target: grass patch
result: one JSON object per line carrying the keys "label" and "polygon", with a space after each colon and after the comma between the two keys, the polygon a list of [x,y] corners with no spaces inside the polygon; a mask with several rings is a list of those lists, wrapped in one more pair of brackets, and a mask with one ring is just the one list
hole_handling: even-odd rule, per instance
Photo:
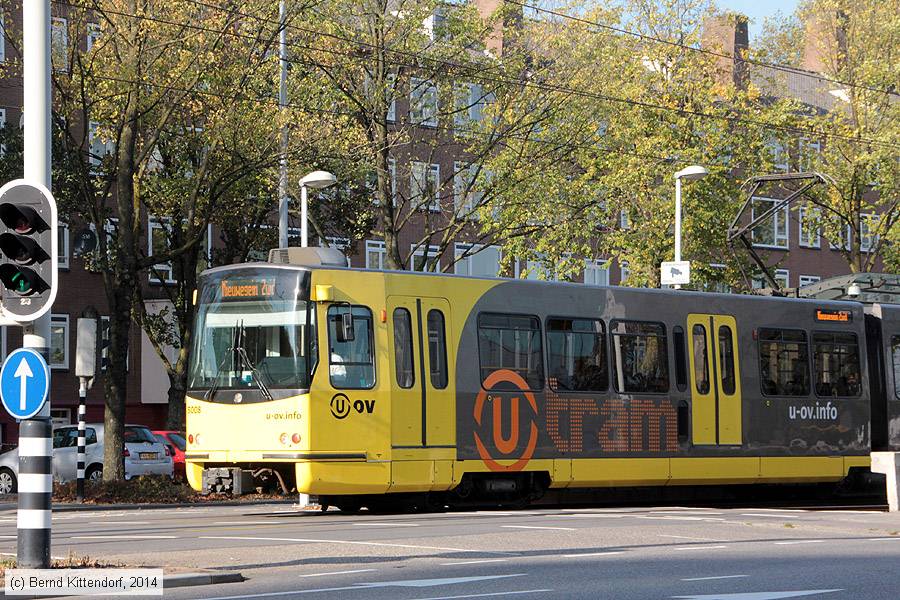
{"label": "grass patch", "polygon": [[[249,494],[238,497],[222,494],[201,495],[184,482],[161,476],[142,476],[127,481],[115,482],[85,482],[85,504],[167,504],[200,503],[241,500],[247,501],[256,500],[270,500],[285,499],[284,495],[270,494]],[[73,481],[65,483],[54,483],[53,496],[53,503],[76,503],[76,483]]]}

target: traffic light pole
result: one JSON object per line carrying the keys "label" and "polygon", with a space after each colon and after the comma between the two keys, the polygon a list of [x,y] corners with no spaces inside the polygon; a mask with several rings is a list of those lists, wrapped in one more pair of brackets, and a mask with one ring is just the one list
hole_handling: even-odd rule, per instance
{"label": "traffic light pole", "polygon": [[[23,3],[23,90],[24,122],[24,179],[51,188],[51,111],[50,0],[29,0]],[[52,426],[50,420],[50,402],[49,397],[40,413],[20,424],[20,436],[27,434],[20,442],[20,480],[18,502],[18,529],[17,564],[18,568],[50,568],[50,556],[52,479]],[[23,326],[23,347],[34,349],[49,359],[50,311]]]}

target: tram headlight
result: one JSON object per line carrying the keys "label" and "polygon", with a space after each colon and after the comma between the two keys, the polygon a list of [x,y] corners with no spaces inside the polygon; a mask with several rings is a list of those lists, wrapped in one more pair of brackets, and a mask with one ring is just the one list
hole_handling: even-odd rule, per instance
{"label": "tram headlight", "polygon": [[296,433],[294,433],[291,438],[291,441],[295,444],[299,444],[301,440],[301,438],[300,434]]}

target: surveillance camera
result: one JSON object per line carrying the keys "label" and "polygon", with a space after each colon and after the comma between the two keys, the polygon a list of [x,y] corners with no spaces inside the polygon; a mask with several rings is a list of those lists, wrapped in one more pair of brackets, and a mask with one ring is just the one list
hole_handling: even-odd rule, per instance
{"label": "surveillance camera", "polygon": [[847,296],[854,298],[858,297],[862,293],[859,285],[853,282],[847,289]]}

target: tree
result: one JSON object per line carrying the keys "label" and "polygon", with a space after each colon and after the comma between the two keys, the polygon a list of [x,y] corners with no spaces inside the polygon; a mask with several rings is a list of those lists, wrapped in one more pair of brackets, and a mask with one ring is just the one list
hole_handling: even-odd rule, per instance
{"label": "tree", "polygon": [[[896,60],[896,41],[900,35],[896,2],[852,2],[845,0],[808,0],[799,9],[797,15],[771,24],[763,41],[764,57],[787,60],[819,74],[809,76],[814,83],[812,91],[827,100],[798,107],[793,116],[794,122],[821,134],[798,136],[789,141],[795,169],[821,171],[831,183],[816,190],[811,202],[817,206],[808,226],[821,229],[823,236],[839,249],[852,272],[870,271],[878,267],[881,258],[892,271],[900,266],[897,244],[900,233],[896,224],[900,216],[900,164],[897,160],[897,145],[900,138],[900,100],[896,87],[900,77],[900,61]],[[776,90],[785,93],[788,81],[771,73]]]}

